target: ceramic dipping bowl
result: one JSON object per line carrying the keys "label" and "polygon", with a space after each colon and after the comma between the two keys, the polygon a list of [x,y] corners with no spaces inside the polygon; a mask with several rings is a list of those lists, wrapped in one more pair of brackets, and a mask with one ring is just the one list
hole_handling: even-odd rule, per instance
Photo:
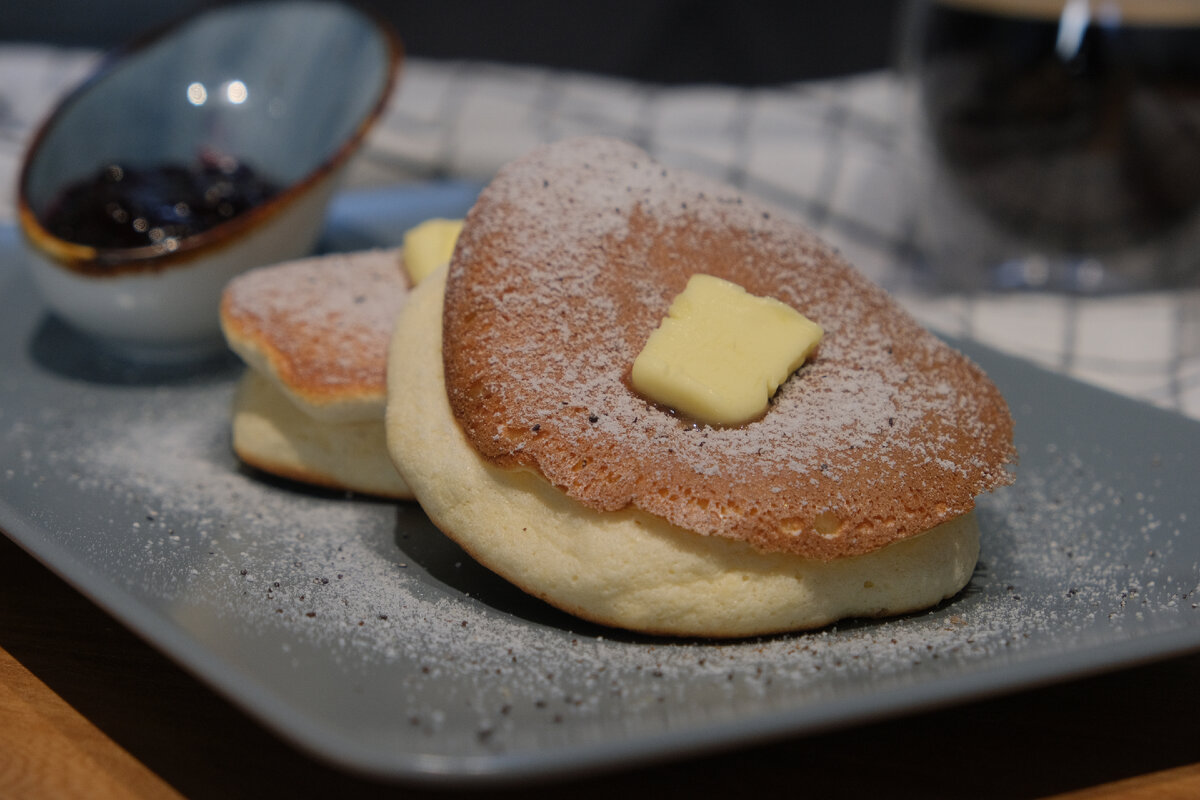
{"label": "ceramic dipping bowl", "polygon": [[221,348],[218,306],[224,284],[242,270],[307,254],[318,238],[328,201],[346,165],[384,109],[400,69],[402,50],[395,33],[371,16],[331,0],[280,0],[219,6],[185,20],[115,53],[56,107],[33,138],[18,181],[18,213],[33,276],[49,308],[66,323],[129,356],[144,360],[172,360]]}

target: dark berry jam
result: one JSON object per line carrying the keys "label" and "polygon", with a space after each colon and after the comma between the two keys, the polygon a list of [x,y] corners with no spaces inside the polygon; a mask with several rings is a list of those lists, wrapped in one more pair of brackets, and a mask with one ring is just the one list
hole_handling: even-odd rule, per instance
{"label": "dark berry jam", "polygon": [[216,226],[260,204],[281,191],[281,187],[246,165],[229,158],[205,156],[192,165],[168,164],[146,168],[137,168],[109,165],[93,176],[68,186],[50,204],[41,221],[48,231],[61,239],[100,248],[135,248],[170,243]]}

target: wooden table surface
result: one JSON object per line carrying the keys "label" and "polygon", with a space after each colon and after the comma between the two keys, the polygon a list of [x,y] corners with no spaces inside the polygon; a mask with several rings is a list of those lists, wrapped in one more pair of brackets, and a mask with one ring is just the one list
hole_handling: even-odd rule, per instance
{"label": "wooden table surface", "polygon": [[[1064,795],[1075,798],[1200,798],[1200,653],[1063,684],[831,733],[783,740],[706,757],[552,783],[462,791],[471,796],[539,798],[666,797],[704,792],[704,796],[767,796],[767,792],[830,798],[879,792],[891,797],[1018,798]],[[284,743],[128,631],[7,539],[0,535],[0,798],[254,798],[319,797],[333,791],[350,798],[456,796],[442,788],[380,784],[319,762]]]}

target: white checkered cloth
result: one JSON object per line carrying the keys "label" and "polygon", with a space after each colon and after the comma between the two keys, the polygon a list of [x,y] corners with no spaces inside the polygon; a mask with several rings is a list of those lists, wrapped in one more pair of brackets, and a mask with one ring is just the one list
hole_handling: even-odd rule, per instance
{"label": "white checkered cloth", "polygon": [[[667,163],[704,173],[795,210],[869,276],[893,291],[925,324],[949,334],[982,342],[1090,383],[1200,419],[1200,289],[1089,297],[1049,293],[944,294],[917,288],[921,250],[913,238],[915,206],[901,170],[900,80],[889,71],[775,88],[665,87],[594,76],[491,64],[408,59],[396,98],[349,173],[350,188],[443,178],[487,179],[500,165],[541,142],[594,132],[629,139]],[[19,161],[33,129],[57,99],[93,66],[96,54],[37,46],[0,46],[0,182],[14,187]],[[12,188],[0,200],[0,223],[13,220]]]}

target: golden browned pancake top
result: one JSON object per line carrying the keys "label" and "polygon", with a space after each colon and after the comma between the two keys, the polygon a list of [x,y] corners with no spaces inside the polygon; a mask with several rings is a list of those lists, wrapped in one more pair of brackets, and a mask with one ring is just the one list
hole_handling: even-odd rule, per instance
{"label": "golden browned pancake top", "polygon": [[407,296],[409,286],[399,249],[323,256],[255,269],[233,279],[224,292],[221,307],[222,324],[228,341],[244,356],[259,356],[282,383],[302,399],[318,406],[339,401],[365,399],[383,402],[387,349],[393,323]]}
{"label": "golden browned pancake top", "polygon": [[[927,530],[973,508],[975,495],[1009,481],[1012,425],[1006,403],[981,370],[922,328],[889,297],[798,223],[719,184],[663,167],[629,144],[603,139],[576,139],[544,147],[504,168],[482,194],[467,220],[450,268],[444,312],[444,356],[449,404],[470,440],[483,457],[503,466],[533,468],[566,493],[593,508],[613,511],[631,504],[692,531],[747,540],[761,548],[823,559],[862,553]],[[738,283],[754,294],[776,297],[822,325],[827,333],[816,357],[783,385],[763,419],[734,429],[695,425],[641,399],[626,385],[631,363],[692,273],[708,273]]]}

